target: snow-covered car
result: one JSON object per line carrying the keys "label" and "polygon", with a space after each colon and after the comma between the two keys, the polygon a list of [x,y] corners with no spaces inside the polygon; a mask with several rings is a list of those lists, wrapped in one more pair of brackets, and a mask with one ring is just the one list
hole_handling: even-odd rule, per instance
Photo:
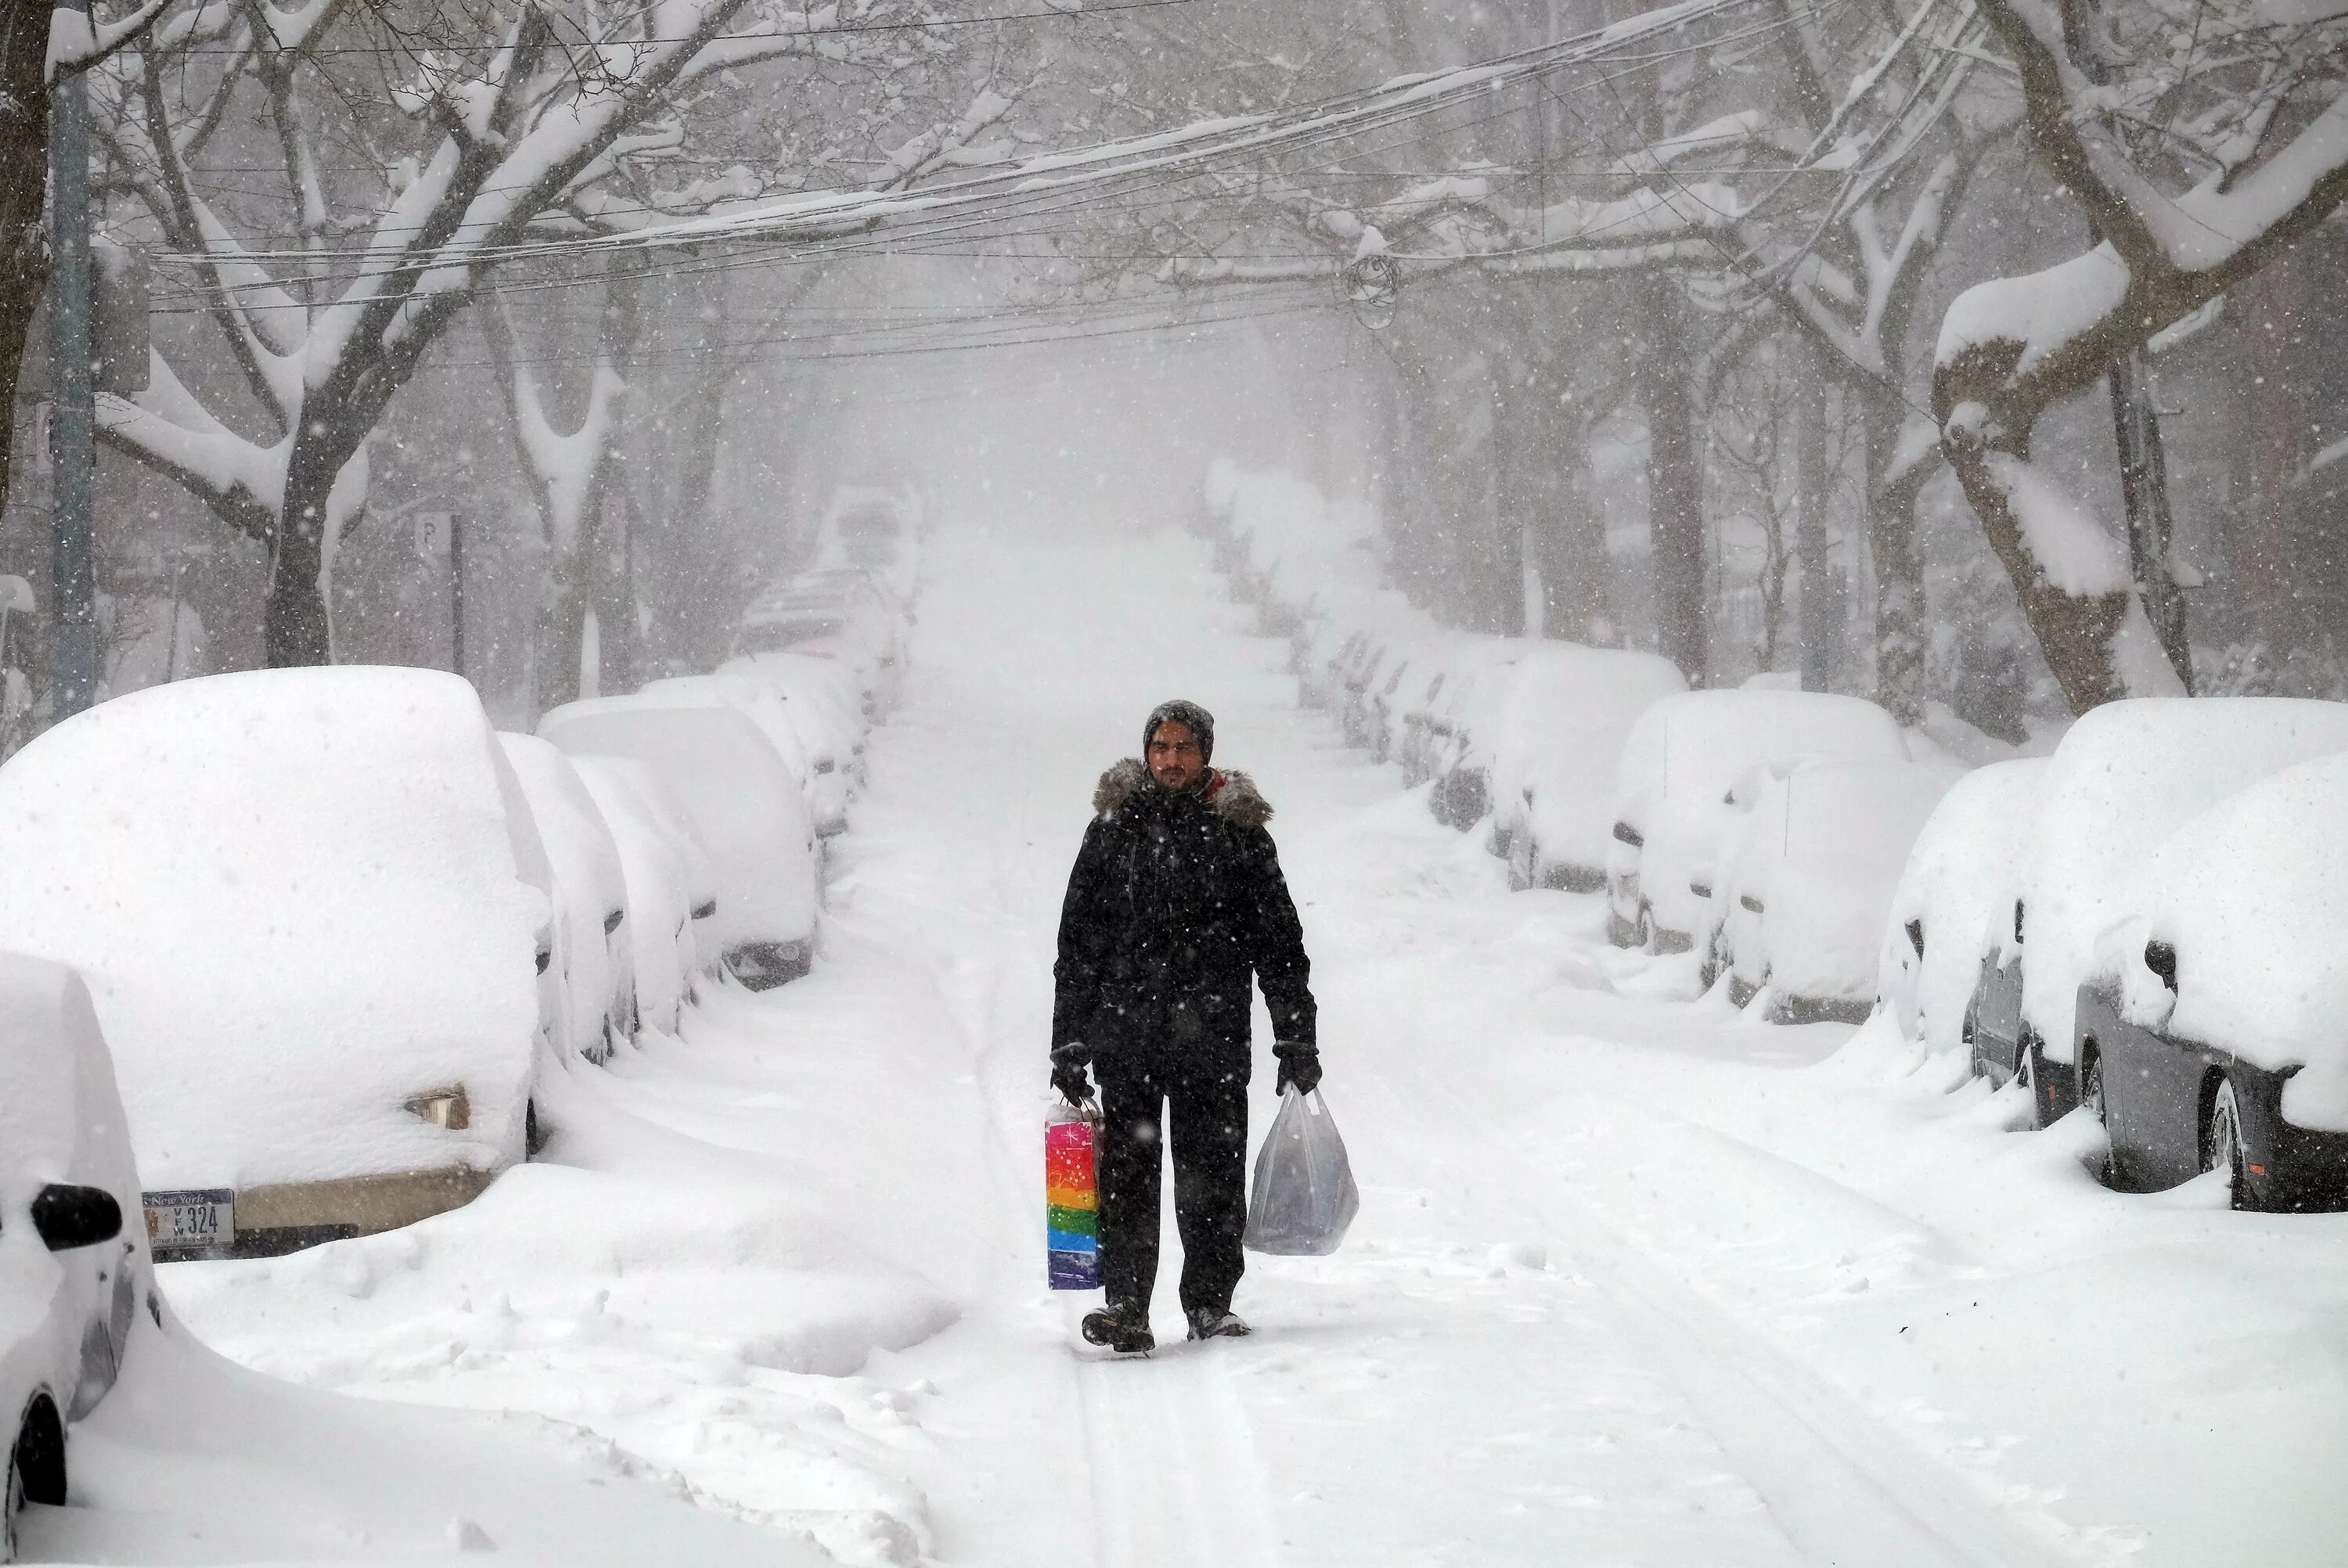
{"label": "snow-covered car", "polygon": [[70,968],[18,954],[0,952],[0,1438],[7,1461],[5,1491],[0,1493],[0,1562],[13,1562],[17,1507],[26,1501],[61,1506],[67,1501],[67,1428],[96,1407],[112,1387],[142,1307],[151,1310],[151,1266],[137,1218],[140,1192],[110,1058],[85,985]]}
{"label": "snow-covered car", "polygon": [[788,651],[731,659],[718,667],[717,675],[747,677],[766,683],[789,704],[793,723],[820,773],[822,761],[829,757],[842,774],[842,787],[850,796],[863,775],[863,756],[868,728],[852,681],[837,662]]}
{"label": "snow-covered car", "polygon": [[471,684],[446,672],[345,666],[209,676],[121,696],[58,724],[0,767],[0,945],[73,965],[88,982],[118,1072],[153,1244],[160,1256],[264,1255],[406,1225],[468,1202],[530,1150],[534,1077],[556,1018],[548,867],[521,791]]}
{"label": "snow-covered car", "polygon": [[840,662],[854,686],[860,710],[867,719],[876,718],[894,704],[900,679],[903,616],[896,600],[884,585],[863,572],[836,570],[801,575],[753,606],[746,614],[734,648],[737,656],[788,651]]}
{"label": "snow-covered car", "polygon": [[819,837],[830,837],[845,830],[850,796],[850,777],[833,753],[831,738],[839,726],[804,692],[796,702],[782,685],[753,676],[736,666],[714,675],[670,677],[645,682],[636,694],[649,700],[675,700],[700,706],[714,699],[736,707],[753,721],[799,781]]}
{"label": "snow-covered car", "polygon": [[1875,1005],[1881,928],[1913,844],[1961,771],[1940,764],[1889,761],[1812,761],[1770,775],[1740,824],[1713,900],[1717,966],[1730,976],[1730,1000],[1745,1007],[1766,987],[1771,994],[1766,1016],[1776,1022],[1862,1021]]}
{"label": "snow-covered car", "polygon": [[1756,767],[1806,759],[1906,761],[1908,753],[1899,726],[1882,708],[1859,698],[1826,693],[1756,690],[1688,692],[1654,702],[1636,720],[1620,756],[1606,869],[1609,903],[1608,936],[1616,946],[1685,952],[1702,930],[1725,835],[1739,814],[1730,791]]}
{"label": "snow-covered car", "polygon": [[1419,742],[1423,755],[1418,767],[1435,784],[1429,794],[1429,810],[1443,825],[1465,831],[1484,818],[1489,804],[1489,747],[1500,725],[1507,697],[1524,662],[1540,644],[1531,640],[1491,637],[1468,640],[1453,657],[1440,699],[1428,705]]}
{"label": "snow-covered car", "polygon": [[647,766],[676,799],[716,873],[716,909],[707,927],[726,968],[754,990],[773,988],[805,975],[812,963],[817,933],[819,857],[813,822],[798,782],[754,722],[731,703],[715,696],[701,703],[632,696],[585,700],[556,707],[541,718],[538,733],[572,756],[601,754],[627,758]]}
{"label": "snow-covered car", "polygon": [[2348,752],[2300,764],[2260,780],[2179,827],[2105,906],[2107,919],[2076,1000],[2075,1049],[2084,1103],[2109,1130],[2109,1178],[2125,1190],[2165,1189],[2209,1170],[2228,1173],[2234,1208],[2286,1211],[2348,1209]]}
{"label": "snow-covered car", "polygon": [[1671,661],[1651,653],[1544,642],[1515,666],[1487,743],[1480,739],[1461,765],[1488,767],[1492,849],[1509,862],[1511,885],[1596,892],[1603,889],[1615,787],[1622,750],[1638,718],[1656,701],[1685,692],[1685,680]]}
{"label": "snow-covered car", "polygon": [[715,919],[717,907],[715,869],[686,822],[684,809],[647,768],[633,761],[612,756],[581,755],[569,759],[611,835],[623,870],[629,916],[621,931],[628,941],[637,1027],[674,1034],[700,974],[716,972],[717,941],[698,930]]}
{"label": "snow-covered car", "polygon": [[2147,856],[2182,824],[2260,779],[2305,760],[2348,749],[2348,703],[2286,698],[2132,699],[2104,704],[2075,721],[2052,755],[2021,862],[2024,869],[2010,911],[1996,912],[1998,947],[1983,956],[1970,1015],[1972,1065],[1994,1081],[2024,1077],[2040,1125],[2056,1120],[2079,1103],[2074,1056],[2075,1006],[2098,936],[2114,917],[2110,903]]}
{"label": "snow-covered car", "polygon": [[603,1062],[614,1046],[633,1040],[638,1021],[631,933],[623,929],[628,915],[627,888],[617,845],[604,819],[571,761],[549,743],[529,734],[501,733],[499,739],[522,790],[549,862],[553,909],[551,969],[561,987],[562,1006],[555,1038],[565,1050],[592,1063]]}
{"label": "snow-covered car", "polygon": [[1950,788],[1918,836],[1896,888],[1882,935],[1877,994],[1902,1036],[1939,1053],[1968,1045],[1966,1019],[1985,952],[1997,946],[1995,922],[2011,906],[2021,855],[2045,774],[2045,758],[2023,758],[1989,764],[1966,774]]}
{"label": "snow-covered car", "polygon": [[814,555],[821,565],[867,570],[883,579],[901,596],[910,593],[918,576],[922,507],[920,492],[911,486],[845,485],[835,487],[819,528]]}
{"label": "snow-covered car", "polygon": [[1380,673],[1366,688],[1363,732],[1373,762],[1400,761],[1400,750],[1406,736],[1406,716],[1421,708],[1445,663],[1462,640],[1453,634],[1428,634],[1397,643],[1380,665]]}

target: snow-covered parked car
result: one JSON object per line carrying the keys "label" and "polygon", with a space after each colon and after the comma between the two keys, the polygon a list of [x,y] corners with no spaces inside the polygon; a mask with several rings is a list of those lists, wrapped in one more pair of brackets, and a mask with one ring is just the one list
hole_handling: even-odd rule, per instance
{"label": "snow-covered parked car", "polygon": [[1444,825],[1464,832],[1482,820],[1489,807],[1490,748],[1500,728],[1508,695],[1526,661],[1541,644],[1526,639],[1478,638],[1468,641],[1454,656],[1440,702],[1429,707],[1419,743],[1423,753],[1420,768],[1435,784],[1429,794],[1429,811]]}
{"label": "snow-covered parked car", "polygon": [[2074,1053],[2075,1006],[2098,937],[2116,916],[2111,904],[2148,854],[2185,822],[2260,779],[2305,760],[2348,749],[2348,703],[2285,698],[2132,699],[2104,704],[2077,720],[2053,753],[2022,860],[2024,872],[2011,909],[1996,912],[1998,947],[1983,958],[1970,1016],[1973,1068],[1997,1082],[2020,1075],[2029,1082],[2034,1113],[2043,1126],[2078,1104]]}
{"label": "snow-covered parked car", "polygon": [[717,668],[718,676],[740,676],[760,681],[782,697],[789,707],[793,723],[820,773],[822,761],[829,759],[842,776],[842,787],[850,796],[862,777],[865,740],[869,727],[849,673],[835,661],[788,651],[730,659]]}
{"label": "snow-covered parked car", "polygon": [[677,801],[716,874],[716,908],[707,927],[726,968],[752,989],[769,989],[807,974],[814,957],[819,902],[817,839],[805,795],[782,758],[748,716],[718,697],[698,703],[658,698],[616,697],[583,700],[554,708],[541,719],[539,733],[572,756],[602,754],[631,759],[649,768]]}
{"label": "snow-covered parked car", "polygon": [[1488,758],[1492,849],[1508,861],[1512,886],[1602,891],[1617,776],[1623,747],[1638,718],[1656,702],[1686,691],[1684,678],[1670,661],[1652,653],[1544,642],[1514,667],[1488,746],[1480,741],[1463,766],[1475,766],[1478,753]]}
{"label": "snow-covered parked car", "polygon": [[1730,976],[1730,1000],[1742,1008],[1766,988],[1772,1022],[1862,1021],[1876,1002],[1880,933],[1900,878],[1919,835],[1961,772],[1944,765],[1894,761],[1811,761],[1769,774],[1737,831],[1713,900],[1717,966]]}
{"label": "snow-covered parked car", "polygon": [[0,953],[0,1436],[7,1463],[5,1492],[0,1492],[0,1562],[14,1562],[17,1507],[26,1501],[60,1506],[67,1501],[67,1428],[92,1409],[111,1389],[142,1308],[151,1311],[151,1267],[139,1219],[139,1185],[108,1052],[83,980],[65,966],[13,953]]}
{"label": "snow-covered parked car", "polygon": [[2085,1103],[2108,1128],[2110,1180],[2126,1190],[2160,1190],[2209,1170],[2227,1173],[2235,1208],[2283,1211],[2348,1209],[2348,937],[2347,752],[2310,760],[2261,779],[2178,828],[2106,905],[2107,920],[2076,1001],[2075,1052]]}
{"label": "snow-covered parked car", "polygon": [[1615,945],[1670,952],[1688,950],[1704,928],[1718,858],[1739,812],[1731,790],[1756,767],[1809,758],[1905,762],[1908,753],[1899,727],[1885,710],[1859,698],[1826,693],[1741,689],[1687,692],[1656,701],[1635,722],[1621,753],[1608,856],[1609,938]]}
{"label": "snow-covered parked car", "polygon": [[0,945],[73,965],[87,979],[118,1073],[155,1251],[162,1256],[269,1255],[403,1225],[468,1202],[530,1150],[534,1077],[556,1018],[547,864],[520,789],[472,686],[458,677],[425,670],[340,666],[201,677],[120,697],[58,724],[0,767]]}
{"label": "snow-covered parked car", "polygon": [[716,972],[718,961],[715,937],[705,939],[700,928],[714,920],[717,907],[715,868],[687,824],[684,808],[647,768],[633,761],[612,756],[581,755],[569,759],[611,835],[622,867],[629,915],[621,931],[627,939],[638,1030],[648,1028],[674,1034],[700,974]]}
{"label": "snow-covered parked car", "polygon": [[614,1046],[632,1040],[638,1026],[632,934],[623,928],[628,917],[627,889],[619,852],[609,827],[571,761],[549,743],[531,735],[503,733],[499,736],[520,783],[549,861],[553,907],[551,970],[560,982],[562,1004],[555,1038],[568,1051],[597,1064],[606,1061]]}
{"label": "snow-covered parked car", "polygon": [[2044,777],[2045,758],[2023,758],[1989,764],[1966,774],[1949,789],[1919,835],[1901,873],[1881,937],[1877,994],[1902,1036],[1939,1053],[1968,1045],[1966,1019],[1984,954],[1998,945],[1996,924],[2011,907],[2021,856]]}
{"label": "snow-covered parked car", "polygon": [[713,675],[671,677],[645,682],[636,694],[650,700],[677,700],[691,705],[704,705],[713,698],[736,707],[753,721],[799,781],[819,837],[829,837],[846,830],[850,778],[834,753],[839,725],[814,699],[803,693],[795,700],[782,685],[748,674],[737,666]]}

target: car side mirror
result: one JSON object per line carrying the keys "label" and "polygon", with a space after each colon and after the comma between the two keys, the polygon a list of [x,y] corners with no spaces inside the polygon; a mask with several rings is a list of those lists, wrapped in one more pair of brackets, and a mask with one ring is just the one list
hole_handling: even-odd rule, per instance
{"label": "car side mirror", "polygon": [[100,1244],[117,1238],[122,1228],[121,1208],[114,1194],[99,1187],[53,1183],[41,1189],[29,1206],[34,1227],[48,1251],[60,1252]]}
{"label": "car side mirror", "polygon": [[1921,959],[1924,953],[1924,930],[1922,921],[1921,917],[1905,922],[1904,931],[1911,944],[1917,958]]}
{"label": "car side mirror", "polygon": [[2178,989],[2176,949],[2170,943],[2155,940],[2147,942],[2144,954],[2144,961],[2147,968],[2157,976],[2170,992],[2175,993]]}

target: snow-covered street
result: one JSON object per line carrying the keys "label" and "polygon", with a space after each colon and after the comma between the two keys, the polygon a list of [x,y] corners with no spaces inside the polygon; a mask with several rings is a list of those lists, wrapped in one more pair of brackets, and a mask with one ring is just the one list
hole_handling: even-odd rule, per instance
{"label": "snow-covered street", "polygon": [[[471,1204],[411,1227],[273,1260],[171,1265],[162,1286],[192,1335],[239,1363],[312,1389],[486,1416],[395,1414],[255,1383],[156,1336],[77,1437],[77,1507],[26,1515],[28,1555],[88,1561],[427,1559],[494,1542],[528,1560],[800,1561],[949,1565],[1794,1564],[2317,1563],[2337,1561],[2348,1505],[2336,1474],[2348,1448],[2348,1231],[2338,1217],[2233,1214],[2208,1180],[2155,1198],[2107,1193],[2084,1169],[2081,1119],[2024,1135],[2019,1094],[1924,1074],[1883,1023],[1767,1027],[1694,992],[1694,960],[1614,950],[1595,896],[1508,890],[1503,866],[1300,706],[1282,644],[1252,635],[1191,538],[1038,536],[1028,519],[962,515],[932,541],[902,706],[870,741],[869,789],[832,856],[824,954],[811,977],[768,994],[713,989],[682,1030],[572,1074],[549,1106],[554,1143]],[[1329,1103],[1345,1132],[1365,1202],[1344,1249],[1327,1259],[1252,1257],[1238,1302],[1253,1338],[1185,1346],[1168,1286],[1153,1358],[1107,1362],[1076,1338],[1085,1297],[1045,1290],[1039,1174],[1054,924],[1095,777],[1138,745],[1142,714],[1177,693],[1217,712],[1216,758],[1262,784],[1313,958]],[[202,1415],[210,1399],[248,1401],[249,1452],[211,1448]],[[1259,1024],[1253,1127],[1270,1119],[1272,1067]],[[483,1495],[461,1510],[402,1503],[464,1482]],[[346,1466],[405,1482],[337,1491]]]}

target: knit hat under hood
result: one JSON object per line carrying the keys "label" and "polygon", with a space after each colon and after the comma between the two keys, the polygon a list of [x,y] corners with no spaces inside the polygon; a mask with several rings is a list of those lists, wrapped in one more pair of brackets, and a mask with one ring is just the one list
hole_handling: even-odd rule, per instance
{"label": "knit hat under hood", "polygon": [[1190,730],[1200,744],[1202,763],[1211,761],[1214,743],[1214,717],[1196,702],[1176,698],[1161,703],[1151,712],[1145,726],[1143,753],[1147,757],[1148,745],[1159,726],[1168,722],[1180,723]]}

